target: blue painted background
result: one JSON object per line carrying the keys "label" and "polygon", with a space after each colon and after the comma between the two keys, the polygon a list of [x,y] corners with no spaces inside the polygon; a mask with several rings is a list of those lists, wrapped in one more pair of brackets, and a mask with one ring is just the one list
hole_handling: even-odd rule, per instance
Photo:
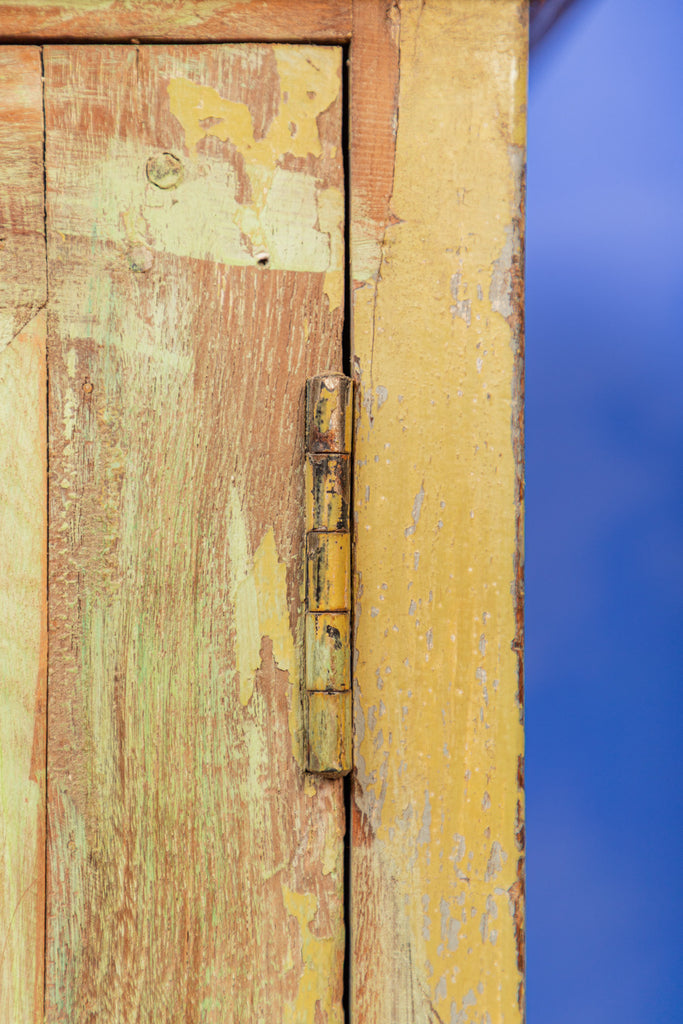
{"label": "blue painted background", "polygon": [[683,256],[683,2],[679,0],[582,0],[538,50],[530,75],[527,260],[527,602],[528,1024],[666,1024],[683,1020]]}

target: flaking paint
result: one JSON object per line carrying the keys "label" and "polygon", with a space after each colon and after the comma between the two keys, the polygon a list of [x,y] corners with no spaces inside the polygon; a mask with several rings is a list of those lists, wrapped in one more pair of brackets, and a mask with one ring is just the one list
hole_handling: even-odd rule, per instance
{"label": "flaking paint", "polygon": [[363,230],[369,204],[364,196],[352,202],[352,275],[354,282],[354,353],[361,391],[356,453],[356,783],[353,864],[354,950],[354,1013],[364,1021],[520,1021],[523,1016],[523,966],[518,955],[523,864],[519,823],[523,797],[516,787],[523,737],[518,699],[519,429],[516,387],[519,363],[518,288],[520,198],[525,122],[526,8],[518,1],[404,0],[393,11],[400,14],[400,85],[392,189],[385,222]]}
{"label": "flaking paint", "polygon": [[[274,47],[281,96],[278,111],[263,137],[256,137],[251,112],[246,104],[225,100],[216,90],[185,78],[174,78],[167,84],[171,110],[183,127],[189,157],[196,160],[198,143],[211,135],[233,145],[242,158],[251,189],[248,202],[230,196],[233,223],[239,232],[230,261],[245,264],[254,263],[254,253],[267,255],[270,268],[325,272],[324,289],[333,311],[341,305],[343,294],[343,195],[337,187],[324,188],[314,175],[299,167],[295,172],[282,167],[286,156],[302,161],[323,155],[317,118],[338,99],[340,88],[340,51],[335,48],[303,47]],[[219,180],[215,186],[225,206],[225,183]],[[207,188],[206,179],[196,187]]]}
{"label": "flaking paint", "polygon": [[236,488],[232,493],[229,512],[230,528],[231,567],[235,608],[235,647],[240,699],[243,706],[247,705],[253,693],[256,672],[261,662],[261,647],[263,639],[267,637],[272,643],[274,660],[278,668],[287,672],[294,679],[297,662],[295,655],[295,643],[290,626],[286,565],[278,557],[273,528],[268,529],[252,558],[249,549],[248,533],[240,498]]}
{"label": "flaking paint", "polygon": [[0,637],[0,1020],[42,1020],[45,754],[44,741],[47,632],[45,589],[46,553],[46,432],[44,399],[46,314],[41,310],[0,353],[0,579],[0,622],[3,628]]}
{"label": "flaking paint", "polygon": [[[305,379],[322,366],[340,364],[339,319],[321,294],[322,274],[230,265],[212,254],[213,193],[199,190],[193,198],[198,255],[178,252],[174,225],[160,215],[153,232],[146,200],[182,204],[196,166],[178,141],[183,132],[168,108],[168,78],[191,78],[200,64],[206,85],[220,89],[243,60],[273,64],[268,47],[45,47],[49,261],[53,307],[50,344],[51,550],[50,850],[48,859],[47,1018],[77,1023],[97,1014],[111,1021],[168,1014],[208,1024],[276,1013],[299,1024],[314,1019],[323,973],[329,1003],[337,1014],[342,994],[342,794],[327,780],[305,781],[302,764],[303,526],[303,393]],[[152,140],[172,137],[186,170],[178,187],[160,190],[145,178]],[[270,104],[273,74],[246,83],[252,110]],[[222,164],[224,181],[235,169],[232,148],[216,139],[205,165]],[[284,889],[311,897],[298,922],[284,906]],[[339,139],[338,110],[321,123],[321,137]],[[330,156],[324,174],[341,186],[341,163]]]}
{"label": "flaking paint", "polygon": [[283,1024],[299,1024],[323,1020],[328,1024],[342,1024],[343,1016],[341,1006],[333,1004],[329,982],[330,973],[343,946],[343,937],[321,939],[316,933],[316,919],[318,912],[318,903],[314,893],[297,893],[283,886],[284,905],[286,910],[297,922],[301,938],[301,963],[295,998],[285,1009]]}

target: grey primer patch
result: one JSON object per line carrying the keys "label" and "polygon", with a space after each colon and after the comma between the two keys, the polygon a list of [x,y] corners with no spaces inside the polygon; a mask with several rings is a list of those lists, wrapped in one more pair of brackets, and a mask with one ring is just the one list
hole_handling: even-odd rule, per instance
{"label": "grey primer patch", "polygon": [[384,386],[378,385],[376,389],[377,401],[377,409],[379,410],[386,401],[388,397],[388,389]]}
{"label": "grey primer patch", "polygon": [[425,805],[422,818],[422,824],[416,841],[417,846],[430,843],[431,821],[431,806],[429,796],[429,791],[425,789]]}
{"label": "grey primer patch", "polygon": [[412,513],[413,524],[404,530],[404,535],[407,537],[413,535],[419,522],[423,502],[425,497],[424,482],[423,482],[419,491],[415,498]]}
{"label": "grey primer patch", "polygon": [[511,275],[513,255],[513,229],[509,226],[505,228],[506,240],[498,259],[494,261],[489,292],[489,299],[492,309],[506,318],[512,315],[511,288]]}
{"label": "grey primer patch", "polygon": [[502,870],[503,862],[507,858],[502,849],[501,844],[495,840],[492,844],[484,879],[487,882],[493,879]]}
{"label": "grey primer patch", "polygon": [[462,275],[459,271],[451,277],[450,289],[454,301],[450,308],[450,312],[453,319],[458,318],[462,319],[469,328],[471,321],[471,299],[459,299],[459,292]]}

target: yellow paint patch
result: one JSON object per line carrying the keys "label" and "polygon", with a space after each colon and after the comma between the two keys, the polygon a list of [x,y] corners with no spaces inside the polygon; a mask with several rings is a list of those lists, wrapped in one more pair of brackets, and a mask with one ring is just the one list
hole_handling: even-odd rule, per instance
{"label": "yellow paint patch", "polygon": [[334,48],[274,46],[280,85],[279,111],[263,139],[254,139],[252,118],[247,105],[226,100],[215,90],[183,78],[171,79],[168,88],[171,110],[185,129],[188,151],[195,156],[197,143],[203,138],[213,134],[222,141],[230,140],[253,167],[273,171],[284,153],[289,153],[296,157],[321,156],[322,149],[316,118],[337,99],[340,90],[339,52]]}
{"label": "yellow paint patch", "polygon": [[339,946],[334,938],[322,938],[312,932],[312,926],[318,910],[317,897],[312,893],[297,893],[283,886],[283,896],[285,908],[298,922],[301,936],[301,952],[302,966],[295,1000],[287,1005],[283,1024],[309,1024],[317,1019],[316,1005],[319,1004],[323,1019],[330,1024],[341,1024],[341,1008],[333,1003],[329,981],[334,974]]}
{"label": "yellow paint patch", "polygon": [[[93,210],[93,193],[84,189],[68,203],[69,217],[61,220],[61,207],[53,211],[53,232],[64,239],[80,233],[89,238],[96,222],[98,239],[114,242],[131,270],[144,273],[153,269],[157,252],[237,266],[253,266],[266,255],[268,269],[320,273],[331,311],[342,306],[344,278],[344,203],[341,188],[325,185],[318,175],[323,158],[337,186],[342,176],[337,147],[320,138],[317,117],[339,99],[341,52],[338,47],[275,47],[280,97],[279,108],[264,138],[256,138],[249,106],[223,98],[217,90],[184,77],[174,77],[166,84],[170,111],[183,127],[187,152],[177,154],[183,166],[177,187],[160,190],[146,176],[145,169],[151,154],[143,140],[111,138],[106,155],[91,170],[92,179],[98,181],[97,206]],[[208,137],[232,143],[238,155],[216,152],[199,144]]]}
{"label": "yellow paint patch", "polygon": [[252,254],[241,262],[253,264],[253,253],[267,252],[269,267],[325,272],[324,288],[333,311],[341,305],[343,294],[343,197],[338,188],[322,188],[314,176],[304,170],[285,170],[281,162],[286,154],[297,158],[320,157],[323,151],[316,118],[338,99],[340,87],[339,51],[334,48],[274,46],[280,88],[279,110],[263,138],[255,138],[252,117],[247,105],[225,99],[216,90],[184,78],[172,78],[168,85],[170,109],[184,129],[186,146],[191,157],[196,160],[198,142],[212,135],[223,142],[231,141],[243,159],[251,194],[247,203],[234,200],[233,219],[242,236],[250,240]]}
{"label": "yellow paint patch", "polygon": [[[254,144],[253,125],[251,114],[246,104],[232,102],[222,98],[215,89],[195,83],[187,79],[174,78],[169,82],[168,89],[171,111],[183,126],[186,138],[186,145],[191,155],[196,155],[196,144],[208,135],[212,135],[224,142],[230,139],[241,149],[248,148]],[[211,125],[207,126],[207,119],[212,119]]]}

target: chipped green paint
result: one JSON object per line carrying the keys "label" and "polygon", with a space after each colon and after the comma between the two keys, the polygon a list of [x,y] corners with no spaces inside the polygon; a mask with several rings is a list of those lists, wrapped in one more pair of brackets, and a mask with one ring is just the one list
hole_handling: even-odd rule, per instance
{"label": "chipped green paint", "polygon": [[[159,1014],[215,1024],[231,1019],[280,1019],[309,1024],[319,1000],[339,1020],[343,961],[343,798],[327,779],[311,784],[303,772],[303,424],[295,413],[307,378],[321,366],[340,364],[340,319],[322,294],[324,266],[297,274],[228,260],[211,182],[233,201],[239,153],[218,141],[194,159],[177,143],[183,132],[168,106],[168,82],[195,79],[216,93],[244,61],[274,67],[271,47],[45,47],[50,294],[54,307],[50,345],[51,573],[50,829],[46,998],[47,1020],[148,1020]],[[341,177],[338,106],[319,125],[321,156],[305,158],[309,175],[340,189]],[[147,175],[159,139],[169,134],[184,166],[175,188],[159,189]],[[264,91],[280,85],[273,76],[253,76],[245,86],[250,111],[278,106]],[[300,925],[283,929],[285,892],[310,894],[316,909],[300,908]],[[138,128],[114,134],[111,123]],[[327,62],[338,70],[339,50]]]}
{"label": "chipped green paint", "polygon": [[[252,116],[247,104],[226,100],[216,90],[185,78],[172,78],[168,85],[171,112],[184,128],[187,151],[196,162],[198,142],[210,136],[232,143],[243,160],[250,187],[248,201],[238,201],[234,193],[231,198],[233,225],[240,230],[233,262],[247,264],[267,255],[268,267],[325,272],[325,289],[332,310],[340,307],[343,293],[343,195],[338,187],[323,188],[317,178],[301,168],[291,171],[282,166],[285,155],[300,160],[324,155],[316,118],[338,99],[341,86],[338,50],[315,47],[294,48],[274,46],[280,93],[278,111],[262,139],[255,136]],[[225,182],[220,180],[216,191],[225,205]],[[206,189],[208,182],[203,179],[198,186]]]}
{"label": "chipped green paint", "polygon": [[42,310],[0,353],[0,641],[0,1020],[30,1022],[42,1018],[45,763],[44,758],[45,682],[47,631],[45,583],[46,559],[46,446],[44,398],[46,313]]}

